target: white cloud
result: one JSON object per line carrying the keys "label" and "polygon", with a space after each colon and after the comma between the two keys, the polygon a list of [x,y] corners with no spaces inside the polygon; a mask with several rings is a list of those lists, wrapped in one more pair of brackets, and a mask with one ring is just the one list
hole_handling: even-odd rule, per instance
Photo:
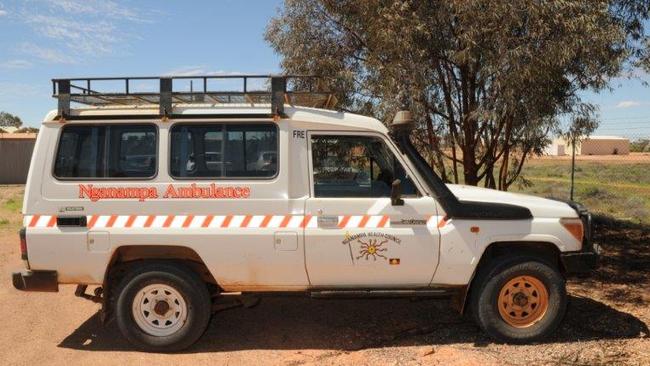
{"label": "white cloud", "polygon": [[[213,76],[223,76],[242,75],[242,72],[236,71],[231,71],[219,70],[211,71],[207,66],[183,66],[164,73],[164,76],[188,77]],[[217,79],[208,80],[207,85],[207,89],[211,91],[243,91],[244,84],[242,79],[236,78]],[[174,86],[175,90],[182,91],[189,91],[192,87],[195,90],[202,90],[204,84],[199,80],[194,80],[193,85],[190,78],[185,80],[176,82]],[[264,79],[250,79],[247,83],[247,90],[264,90],[264,83],[268,80]]]}
{"label": "white cloud", "polygon": [[205,70],[203,66],[183,66],[178,68],[169,71],[162,74],[165,76],[190,76],[205,75]]}
{"label": "white cloud", "polygon": [[113,0],[32,0],[28,2],[20,3],[8,9],[16,20],[28,26],[32,31],[29,40],[29,45],[17,48],[25,54],[32,55],[44,61],[55,63],[74,63],[91,58],[128,53],[129,42],[140,38],[135,32],[134,25],[146,23],[151,23],[152,16],[156,11],[143,11],[131,5],[125,5]]}
{"label": "white cloud", "polygon": [[112,52],[112,47],[119,41],[115,35],[115,26],[107,21],[87,22],[83,22],[51,16],[37,14],[32,16],[27,19],[27,23],[31,25],[34,30],[45,37],[61,41],[76,52],[89,55],[108,54]]}
{"label": "white cloud", "polygon": [[70,64],[76,63],[74,56],[65,53],[55,49],[42,47],[32,43],[23,43],[19,48],[22,52],[37,58],[41,60],[46,61],[51,63]]}
{"label": "white cloud", "polygon": [[45,2],[50,4],[51,6],[70,14],[83,14],[98,15],[104,18],[110,18],[141,22],[151,22],[147,17],[142,16],[143,12],[134,8],[129,8],[120,5],[114,1],[108,0],[45,0]]}
{"label": "white cloud", "polygon": [[2,62],[0,62],[0,68],[9,69],[24,69],[28,68],[32,66],[32,63],[28,61],[19,59],[14,59],[16,60],[9,60]]}
{"label": "white cloud", "polygon": [[0,16],[4,16],[7,15],[7,11],[0,9]]}
{"label": "white cloud", "polygon": [[164,73],[162,75],[169,76],[207,76],[230,75],[240,75],[243,73],[236,71],[227,71],[221,70],[211,71],[205,66],[183,66]]}
{"label": "white cloud", "polygon": [[619,102],[616,106],[616,108],[631,108],[640,106],[641,104],[640,102],[632,100],[628,100],[630,101],[623,101]]}
{"label": "white cloud", "polygon": [[8,99],[12,98],[39,95],[39,88],[31,84],[16,82],[0,81],[0,100]]}

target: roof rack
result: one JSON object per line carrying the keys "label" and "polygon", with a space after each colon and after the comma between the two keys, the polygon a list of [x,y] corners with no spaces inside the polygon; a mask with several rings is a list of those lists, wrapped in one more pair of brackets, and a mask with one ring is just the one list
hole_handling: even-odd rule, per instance
{"label": "roof rack", "polygon": [[[58,120],[98,119],[103,118],[100,114],[86,115],[72,115],[71,110],[71,103],[97,107],[118,106],[157,106],[159,113],[155,115],[147,115],[139,114],[118,116],[123,119],[137,119],[157,117],[165,119],[182,116],[173,114],[173,104],[204,104],[228,106],[230,104],[271,105],[270,112],[247,115],[222,114],[182,115],[183,118],[284,117],[284,103],[332,109],[337,101],[331,92],[317,90],[322,78],[315,76],[287,75],[207,75],[202,76],[125,77],[109,77],[56,79],[52,79],[53,97],[58,99]],[[138,85],[147,82],[157,85],[154,91],[134,91]],[[108,92],[96,90],[96,85],[107,82],[118,89]],[[228,83],[229,88],[216,88],[210,85],[218,81]],[[174,88],[174,83],[178,84],[189,81],[190,89]],[[262,83],[262,87],[251,86],[251,82]],[[194,90],[194,80],[199,82],[198,90]]]}

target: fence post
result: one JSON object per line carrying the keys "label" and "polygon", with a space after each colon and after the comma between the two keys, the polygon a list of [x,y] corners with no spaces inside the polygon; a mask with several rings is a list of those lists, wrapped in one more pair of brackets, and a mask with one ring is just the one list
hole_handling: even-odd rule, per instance
{"label": "fence post", "polygon": [[571,173],[570,194],[570,200],[574,202],[574,190],[575,170],[575,160],[576,148],[575,146],[576,140],[575,136],[572,140],[572,154]]}

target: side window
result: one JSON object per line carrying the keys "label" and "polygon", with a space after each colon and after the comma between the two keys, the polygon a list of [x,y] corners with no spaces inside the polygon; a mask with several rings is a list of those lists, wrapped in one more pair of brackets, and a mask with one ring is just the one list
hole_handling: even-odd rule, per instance
{"label": "side window", "polygon": [[276,175],[278,168],[277,156],[278,152],[277,141],[277,127],[271,124],[178,124],[171,128],[170,172],[173,177],[182,178],[269,178]]}
{"label": "side window", "polygon": [[108,149],[110,155],[108,161],[108,177],[150,177],[156,174],[156,134],[155,127],[151,126],[142,127],[134,126],[112,126],[110,129],[110,143],[116,143],[119,147]]}
{"label": "side window", "polygon": [[316,197],[390,197],[392,182],[396,179],[401,179],[402,193],[406,196],[417,196],[417,190],[411,179],[406,175],[404,169],[381,139],[367,136],[348,136],[318,135],[311,138],[314,188]]}
{"label": "side window", "polygon": [[66,179],[140,178],[150,178],[156,174],[157,164],[157,135],[156,128],[151,125],[72,125],[64,127],[61,134],[55,161],[54,172],[55,177]]}
{"label": "side window", "polygon": [[220,177],[223,165],[222,148],[223,134],[221,130],[218,131],[209,131],[203,134],[205,154],[205,162],[206,170],[213,174]]}

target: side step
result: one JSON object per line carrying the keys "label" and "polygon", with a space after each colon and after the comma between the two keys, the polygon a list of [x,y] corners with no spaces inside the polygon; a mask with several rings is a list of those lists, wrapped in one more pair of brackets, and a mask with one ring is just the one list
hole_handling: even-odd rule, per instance
{"label": "side step", "polygon": [[325,290],[313,291],[309,293],[312,298],[395,298],[424,297],[432,297],[436,298],[445,297],[455,294],[451,289],[424,289],[402,290],[377,289],[375,290]]}
{"label": "side step", "polygon": [[103,296],[103,289],[102,287],[98,287],[94,289],[94,295],[87,294],[86,291],[88,285],[83,285],[79,284],[81,285],[77,285],[75,292],[75,296],[78,297],[86,299],[96,303],[102,303],[103,301],[102,294]]}

